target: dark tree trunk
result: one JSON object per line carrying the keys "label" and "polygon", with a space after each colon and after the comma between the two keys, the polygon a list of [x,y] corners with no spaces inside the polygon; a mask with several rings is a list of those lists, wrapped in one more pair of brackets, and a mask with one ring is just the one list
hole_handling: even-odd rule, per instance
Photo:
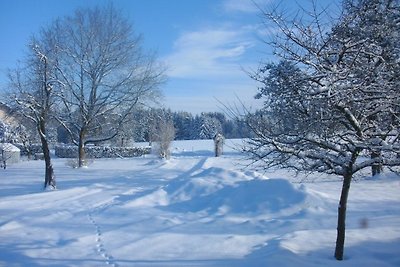
{"label": "dark tree trunk", "polygon": [[56,181],[54,173],[54,170],[51,161],[50,151],[47,139],[45,133],[45,123],[42,119],[39,123],[39,130],[42,148],[43,156],[44,154],[45,168],[45,179],[44,186],[45,190],[48,186],[51,186],[54,190],[56,187]]}
{"label": "dark tree trunk", "polygon": [[215,153],[215,157],[218,157],[222,155],[223,148],[224,138],[222,134],[216,134],[214,137]]}
{"label": "dark tree trunk", "polygon": [[335,252],[335,258],[338,260],[343,260],[344,249],[345,235],[345,229],[347,202],[352,177],[352,173],[348,173],[344,175],[344,177],[341,194],[339,203],[338,212],[337,236]]}
{"label": "dark tree trunk", "polygon": [[86,156],[84,146],[85,130],[81,130],[79,134],[78,152],[78,166],[79,168],[84,166],[85,162],[85,160]]}
{"label": "dark tree trunk", "polygon": [[7,165],[6,154],[5,156],[4,150],[1,150],[1,156],[2,166],[0,165],[2,167],[5,169],[6,169]]}
{"label": "dark tree trunk", "polygon": [[[380,174],[382,171],[383,170],[382,163],[378,162],[376,163],[374,163],[371,168],[372,170],[372,176],[374,176]],[[379,151],[373,151],[371,154],[371,159],[381,158],[381,152]]]}

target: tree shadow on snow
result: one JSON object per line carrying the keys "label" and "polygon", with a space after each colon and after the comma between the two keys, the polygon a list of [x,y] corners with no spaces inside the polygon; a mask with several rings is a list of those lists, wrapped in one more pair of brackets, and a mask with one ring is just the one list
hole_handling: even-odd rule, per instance
{"label": "tree shadow on snow", "polygon": [[[243,259],[231,262],[231,266],[250,266],[254,267],[275,266],[306,266],[310,267],[329,266],[351,267],[358,266],[400,266],[400,254],[397,252],[400,251],[400,240],[396,240],[388,242],[370,241],[362,242],[356,245],[350,246],[345,246],[345,255],[343,261],[337,261],[334,257],[334,246],[314,251],[310,251],[306,253],[295,253],[281,246],[279,237],[268,241],[266,245],[255,247],[253,251]],[[305,249],[308,244],[304,244]]]}
{"label": "tree shadow on snow", "polygon": [[57,258],[57,255],[55,253],[49,252],[50,258],[28,256],[23,252],[26,250],[34,250],[38,248],[38,244],[31,244],[23,244],[23,248],[17,248],[17,244],[0,245],[0,266],[19,266],[23,267],[27,266],[32,267],[54,267],[77,266],[101,266],[106,265],[104,261],[100,259],[82,259],[78,258],[74,259],[67,259]]}

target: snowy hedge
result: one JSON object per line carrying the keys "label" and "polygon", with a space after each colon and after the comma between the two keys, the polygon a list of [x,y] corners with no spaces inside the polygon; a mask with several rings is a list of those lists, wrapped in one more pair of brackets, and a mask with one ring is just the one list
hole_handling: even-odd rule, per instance
{"label": "snowy hedge", "polygon": [[14,145],[20,149],[21,155],[22,156],[34,155],[40,153],[42,153],[42,148],[41,144],[29,144],[27,148],[27,146],[20,143],[14,143]]}
{"label": "snowy hedge", "polygon": [[[88,158],[104,158],[133,157],[137,157],[145,155],[150,153],[151,149],[150,147],[120,147],[98,146],[86,146],[85,151]],[[78,146],[62,145],[57,145],[55,148],[55,155],[60,158],[77,158],[78,154]]]}

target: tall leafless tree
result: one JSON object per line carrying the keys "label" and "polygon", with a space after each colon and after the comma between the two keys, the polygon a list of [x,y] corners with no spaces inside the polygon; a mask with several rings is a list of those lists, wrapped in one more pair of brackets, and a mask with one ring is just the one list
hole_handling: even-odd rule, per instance
{"label": "tall leafless tree", "polygon": [[111,5],[102,8],[86,9],[78,9],[73,16],[68,16],[54,22],[47,30],[59,52],[57,59],[57,77],[64,85],[64,89],[60,94],[63,105],[63,116],[59,116],[59,121],[69,133],[73,141],[79,148],[79,166],[84,165],[85,153],[84,148],[86,144],[110,140],[118,135],[123,124],[133,116],[129,116],[137,106],[150,99],[155,99],[159,93],[158,88],[164,79],[164,70],[156,61],[154,56],[143,53],[141,46],[141,37],[135,35],[128,20],[121,15],[122,14]]}
{"label": "tall leafless tree", "polygon": [[344,179],[339,203],[336,246],[334,255],[337,260],[343,260],[347,203],[351,182],[355,174],[367,168],[372,168],[376,171],[384,166],[392,168],[400,165],[400,108],[400,48],[398,40],[400,33],[400,5],[398,1],[386,0],[344,0],[343,5],[343,12],[333,25],[328,23],[332,20],[326,9],[319,9],[315,3],[311,12],[304,10],[292,17],[275,9],[263,13],[268,23],[278,29],[278,36],[266,42],[275,49],[275,53],[280,59],[279,63],[263,65],[252,77],[261,83],[258,97],[265,101],[265,109],[249,119],[249,124],[255,137],[250,140],[246,151],[251,154],[255,162],[261,162],[264,169],[275,166],[309,172],[319,172],[338,175]]}
{"label": "tall leafless tree", "polygon": [[10,84],[12,90],[11,97],[11,103],[13,103],[17,113],[32,121],[35,126],[40,138],[45,164],[45,175],[44,188],[56,188],[56,181],[50,153],[49,142],[47,132],[47,125],[53,111],[54,99],[54,88],[58,85],[54,75],[54,51],[44,42],[40,42],[33,38],[29,46],[30,52],[21,68],[9,72]]}

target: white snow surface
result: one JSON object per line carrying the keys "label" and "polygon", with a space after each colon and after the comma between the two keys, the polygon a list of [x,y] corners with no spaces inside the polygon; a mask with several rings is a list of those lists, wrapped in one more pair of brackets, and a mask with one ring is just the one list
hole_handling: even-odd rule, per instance
{"label": "white snow surface", "polygon": [[18,163],[0,172],[0,266],[222,266],[364,266],[400,266],[400,179],[392,174],[376,178],[365,177],[353,181],[350,191],[347,210],[347,228],[344,261],[338,262],[333,257],[336,235],[337,209],[341,186],[340,178],[327,176],[295,177],[287,171],[279,170],[262,173],[244,169],[246,158],[231,148],[235,141],[227,140],[224,157],[213,157],[213,141],[174,141],[172,157],[168,162],[149,155],[141,158],[121,159],[97,159],[88,168],[76,169],[69,167],[66,159],[53,159],[59,189],[52,191],[42,191],[44,169],[42,161],[27,161]]}

